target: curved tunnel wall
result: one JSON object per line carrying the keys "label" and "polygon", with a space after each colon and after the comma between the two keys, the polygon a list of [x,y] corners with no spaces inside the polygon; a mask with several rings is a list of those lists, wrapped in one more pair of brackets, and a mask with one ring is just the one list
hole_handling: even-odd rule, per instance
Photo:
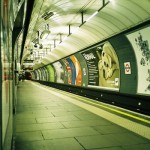
{"label": "curved tunnel wall", "polygon": [[[50,86],[61,88],[65,90],[80,94],[85,96],[92,97],[92,92],[101,101],[105,101],[111,103],[116,103],[116,105],[120,105],[127,108],[132,107],[136,110],[146,112],[150,111],[146,104],[149,104],[150,88],[150,38],[147,36],[150,35],[150,28],[149,23],[145,24],[131,29],[97,44],[87,48],[74,54],[64,58],[60,60],[50,64],[45,67],[36,70],[32,72],[32,76],[33,80],[37,80],[44,84],[48,84],[48,82]],[[78,86],[78,88],[75,87]]]}

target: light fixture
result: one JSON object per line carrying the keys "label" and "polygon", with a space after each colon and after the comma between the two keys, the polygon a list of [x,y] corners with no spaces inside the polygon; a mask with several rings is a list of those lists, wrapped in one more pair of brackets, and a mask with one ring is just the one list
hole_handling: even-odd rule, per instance
{"label": "light fixture", "polygon": [[41,39],[46,39],[50,33],[49,26],[49,24],[45,25],[45,30],[41,33],[40,38]]}

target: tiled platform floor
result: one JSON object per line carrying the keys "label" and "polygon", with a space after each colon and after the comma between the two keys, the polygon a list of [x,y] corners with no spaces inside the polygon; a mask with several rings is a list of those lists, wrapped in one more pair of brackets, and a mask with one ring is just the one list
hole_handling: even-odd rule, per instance
{"label": "tiled platform floor", "polygon": [[150,150],[150,140],[140,136],[105,119],[84,109],[69,102],[55,95],[51,94],[45,90],[37,87],[30,81],[26,81],[24,82],[20,82],[18,88],[18,97],[17,112],[15,117],[16,143],[16,150]]}

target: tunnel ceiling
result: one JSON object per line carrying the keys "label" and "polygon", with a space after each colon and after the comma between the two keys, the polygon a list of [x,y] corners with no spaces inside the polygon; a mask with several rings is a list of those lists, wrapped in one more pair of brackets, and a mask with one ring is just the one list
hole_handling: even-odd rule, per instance
{"label": "tunnel ceiling", "polygon": [[[66,56],[74,53],[87,47],[110,37],[121,32],[150,19],[150,10],[149,8],[150,4],[150,0],[35,0],[29,26],[28,31],[26,38],[22,62],[26,60],[34,60],[34,69],[38,68],[42,66],[60,59]],[[48,37],[44,37],[47,33]]]}

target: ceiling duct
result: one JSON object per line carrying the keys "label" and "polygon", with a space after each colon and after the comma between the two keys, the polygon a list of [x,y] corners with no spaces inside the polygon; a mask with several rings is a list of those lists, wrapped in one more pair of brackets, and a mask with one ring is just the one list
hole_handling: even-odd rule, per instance
{"label": "ceiling duct", "polygon": [[55,14],[52,12],[46,12],[42,15],[42,19],[43,18],[46,20],[53,16]]}

